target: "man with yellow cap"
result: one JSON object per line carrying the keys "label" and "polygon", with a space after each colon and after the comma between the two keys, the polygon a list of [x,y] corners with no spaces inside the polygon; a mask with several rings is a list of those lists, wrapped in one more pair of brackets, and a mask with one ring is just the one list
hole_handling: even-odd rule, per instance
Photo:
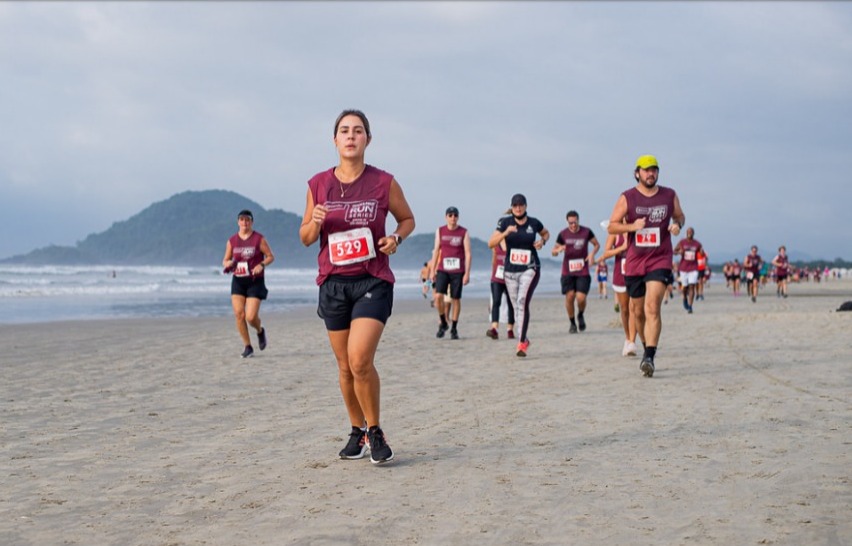
{"label": "man with yellow cap", "polygon": [[637,184],[620,195],[614,207],[607,229],[613,235],[626,234],[628,245],[624,262],[625,283],[629,297],[630,312],[635,318],[637,330],[644,346],[644,353],[639,367],[645,377],[652,377],[655,370],[654,360],[662,326],[660,311],[667,287],[673,282],[672,264],[673,258],[672,235],[677,236],[686,220],[677,195],[673,189],[657,185],[659,167],[656,157],[644,154],[637,159],[633,175]]}

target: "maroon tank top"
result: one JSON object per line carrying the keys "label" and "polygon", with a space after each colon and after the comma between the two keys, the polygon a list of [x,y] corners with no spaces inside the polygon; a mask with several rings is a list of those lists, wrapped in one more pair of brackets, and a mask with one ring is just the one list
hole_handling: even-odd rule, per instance
{"label": "maroon tank top", "polygon": [[[256,278],[260,278],[264,276],[263,270],[259,275],[256,276],[250,273],[257,265],[263,261],[264,257],[260,247],[263,235],[254,230],[248,239],[243,240],[238,233],[230,237],[229,241],[232,251],[232,258],[236,263],[234,270],[234,275],[242,277],[250,276]],[[247,263],[247,269],[242,268],[240,263]]]}
{"label": "maroon tank top", "polygon": [[441,226],[438,231],[440,252],[440,259],[437,270],[449,273],[464,273],[466,266],[466,259],[464,247],[464,239],[468,229],[458,226],[455,230],[451,230],[446,226]]}
{"label": "maroon tank top", "polygon": [[679,246],[682,252],[680,261],[678,265],[678,272],[688,272],[698,270],[698,251],[701,247],[701,243],[696,240],[683,239],[679,242]]}
{"label": "maroon tank top", "polygon": [[642,276],[652,271],[662,269],[672,269],[673,253],[670,233],[668,229],[674,210],[675,191],[668,187],[658,186],[658,190],[652,197],[645,196],[635,187],[623,192],[627,202],[627,223],[632,223],[639,218],[645,218],[645,228],[639,231],[628,233],[628,246],[625,265],[625,276]]}
{"label": "maroon tank top", "polygon": [[[503,277],[504,266],[506,259],[506,252],[499,244],[494,248],[495,254],[495,260],[492,265],[491,278],[491,282],[505,284]],[[499,276],[497,275],[499,270]]]}
{"label": "maroon tank top", "polygon": [[[626,286],[624,278],[624,259],[626,251],[614,255],[614,263],[612,283],[615,286]],[[616,248],[623,244],[625,239],[625,234],[618,234],[615,238],[613,246]]]}
{"label": "maroon tank top", "polygon": [[780,254],[776,256],[774,261],[777,261],[779,265],[778,264],[775,268],[776,275],[784,276],[788,274],[789,268],[789,261],[788,256],[781,256]]}
{"label": "maroon tank top", "polygon": [[320,247],[318,257],[319,272],[316,281],[319,286],[331,275],[358,276],[366,274],[394,283],[395,278],[390,268],[388,256],[378,250],[378,240],[386,236],[385,224],[388,213],[390,187],[393,175],[377,168],[367,165],[363,173],[352,183],[342,184],[334,174],[334,168],[316,174],[308,183],[315,204],[322,204],[329,208],[320,233]]}

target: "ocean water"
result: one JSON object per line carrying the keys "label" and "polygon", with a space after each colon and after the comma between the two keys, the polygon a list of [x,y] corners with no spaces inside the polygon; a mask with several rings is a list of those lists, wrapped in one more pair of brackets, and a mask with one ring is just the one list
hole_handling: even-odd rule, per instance
{"label": "ocean water", "polygon": [[[120,266],[18,266],[0,265],[0,324],[36,323],[49,321],[124,318],[228,316],[232,314],[230,302],[230,275],[225,275],[216,267]],[[273,267],[266,272],[266,282],[270,297],[262,304],[262,312],[287,312],[297,308],[316,305],[318,288],[315,283],[316,269],[297,269],[277,268]],[[396,300],[422,298],[418,270],[395,269],[396,282],[394,296]],[[464,288],[464,297],[488,297],[490,293],[490,273],[486,270],[472,272],[470,284]],[[545,268],[538,292],[559,292],[559,268]]]}

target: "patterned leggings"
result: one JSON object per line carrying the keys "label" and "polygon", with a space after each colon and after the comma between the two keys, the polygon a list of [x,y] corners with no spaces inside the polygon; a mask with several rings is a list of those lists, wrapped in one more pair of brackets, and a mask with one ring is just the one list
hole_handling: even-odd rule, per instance
{"label": "patterned leggings", "polygon": [[538,268],[532,269],[533,268],[520,272],[504,272],[504,279],[509,296],[516,315],[516,324],[520,324],[519,341],[523,342],[527,341],[527,333],[529,322],[529,305],[536,287],[540,278],[540,272]]}

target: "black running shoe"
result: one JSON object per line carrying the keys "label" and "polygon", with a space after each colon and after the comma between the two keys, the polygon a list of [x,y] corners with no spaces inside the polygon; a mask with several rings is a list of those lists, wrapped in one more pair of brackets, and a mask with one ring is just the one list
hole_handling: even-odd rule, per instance
{"label": "black running shoe", "polygon": [[265,332],[265,328],[261,328],[263,329],[258,333],[258,337],[259,349],[262,351],[266,348],[267,344],[266,334]]}
{"label": "black running shoe", "polygon": [[253,356],[253,349],[251,345],[246,345],[248,346],[245,346],[244,350],[241,355],[241,358],[248,358]]}
{"label": "black running shoe", "polygon": [[459,335],[456,329],[451,329],[450,331],[450,335],[451,339],[456,340],[460,339],[459,338]]}
{"label": "black running shoe", "polygon": [[580,333],[586,330],[586,324],[584,318],[582,314],[578,314],[577,320]]}
{"label": "black running shoe", "polygon": [[362,429],[353,426],[349,436],[349,439],[346,445],[339,453],[340,459],[359,459],[364,457],[369,447],[367,443],[366,432]]}
{"label": "black running shoe", "polygon": [[578,332],[576,324],[572,323],[571,324],[569,329],[569,333],[571,334],[575,334]]}
{"label": "black running shoe", "polygon": [[443,338],[448,328],[448,327],[444,325],[440,325],[436,335],[437,338]]}
{"label": "black running shoe", "polygon": [[379,464],[387,462],[393,459],[394,455],[393,451],[387,443],[383,432],[378,426],[374,426],[369,429],[367,433],[371,455],[371,462],[374,464]]}
{"label": "black running shoe", "polygon": [[647,356],[642,359],[640,365],[640,369],[645,377],[652,377],[654,373],[655,368],[654,364],[653,359],[649,358]]}

